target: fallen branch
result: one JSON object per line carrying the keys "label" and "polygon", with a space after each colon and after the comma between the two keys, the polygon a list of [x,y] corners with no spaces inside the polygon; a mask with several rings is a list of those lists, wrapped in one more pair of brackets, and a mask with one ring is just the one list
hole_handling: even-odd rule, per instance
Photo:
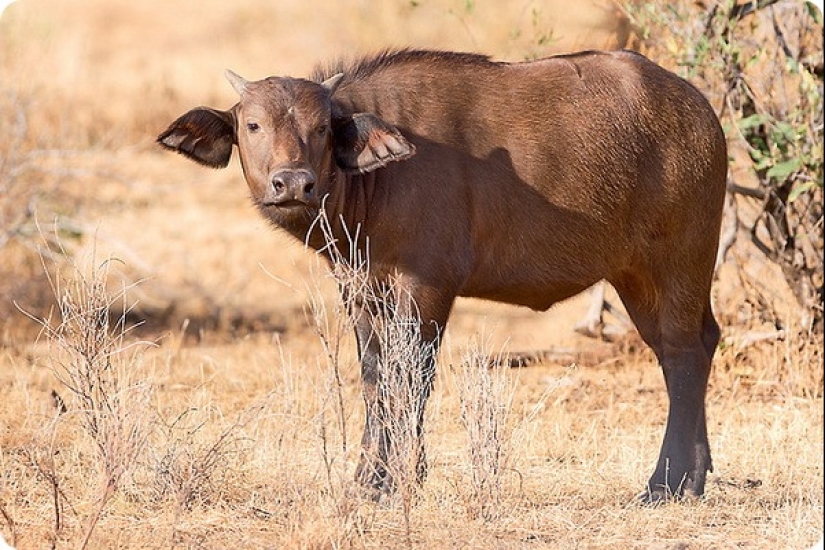
{"label": "fallen branch", "polygon": [[770,331],[750,332],[740,336],[728,336],[725,340],[726,345],[734,345],[740,349],[743,349],[759,342],[774,340],[784,340],[787,334],[786,330],[777,330],[775,331]]}

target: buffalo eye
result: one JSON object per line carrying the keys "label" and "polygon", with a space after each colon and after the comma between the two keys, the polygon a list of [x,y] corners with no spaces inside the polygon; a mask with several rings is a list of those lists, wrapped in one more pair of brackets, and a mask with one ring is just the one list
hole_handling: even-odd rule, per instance
{"label": "buffalo eye", "polygon": [[318,135],[322,135],[326,134],[328,130],[328,126],[324,124],[322,125],[321,125],[316,128],[316,132]]}
{"label": "buffalo eye", "polygon": [[253,122],[250,122],[246,124],[247,130],[251,133],[255,133],[259,131],[261,126],[257,123]]}

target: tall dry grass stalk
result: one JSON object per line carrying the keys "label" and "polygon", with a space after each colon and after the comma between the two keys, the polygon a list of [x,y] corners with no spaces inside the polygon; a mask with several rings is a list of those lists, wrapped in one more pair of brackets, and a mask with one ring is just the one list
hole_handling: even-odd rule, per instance
{"label": "tall dry grass stalk", "polygon": [[358,447],[350,442],[350,419],[354,411],[348,409],[354,390],[346,387],[345,382],[354,372],[360,372],[360,364],[346,343],[355,333],[357,303],[368,291],[368,263],[356,245],[359,234],[347,235],[346,248],[339,245],[334,236],[330,221],[323,211],[316,221],[316,226],[323,234],[328,247],[318,255],[325,254],[332,260],[323,266],[324,272],[338,287],[337,300],[330,302],[325,299],[321,277],[316,273],[308,281],[308,316],[316,337],[322,346],[323,353],[318,359],[323,379],[314,392],[316,409],[312,421],[320,448],[326,487],[322,492],[334,512],[331,518],[334,524],[325,534],[326,543],[335,548],[351,546],[355,540],[362,541],[375,522],[375,510],[366,508],[348,466],[357,460]]}
{"label": "tall dry grass stalk", "polygon": [[[107,284],[111,260],[106,260],[86,274],[75,264],[72,277],[62,277],[59,273],[51,283],[58,305],[59,322],[54,326],[48,318],[41,321],[42,327],[55,352],[52,359],[52,368],[57,381],[70,392],[67,404],[59,398],[58,406],[79,423],[83,432],[95,445],[99,479],[99,491],[95,507],[88,515],[80,548],[85,548],[107,504],[120,486],[122,480],[135,466],[153,428],[153,415],[151,404],[154,389],[142,367],[141,356],[149,344],[145,342],[127,343],[126,337],[131,327],[127,325],[127,286],[113,293],[109,291]],[[115,320],[110,316],[117,304],[122,304],[123,310]],[[60,429],[60,423],[55,423],[55,430]],[[55,481],[55,493],[59,490]]]}
{"label": "tall dry grass stalk", "polygon": [[410,514],[417,492],[426,474],[426,465],[424,455],[423,426],[426,401],[431,390],[435,374],[433,356],[435,352],[433,344],[424,342],[421,333],[421,320],[417,313],[398,303],[398,288],[389,287],[383,292],[384,296],[369,296],[375,300],[380,300],[383,310],[372,318],[373,332],[379,343],[380,355],[377,365],[377,402],[371,405],[377,409],[372,412],[381,424],[389,440],[385,456],[372,457],[385,469],[392,481],[392,488],[401,502],[407,536],[411,533]]}
{"label": "tall dry grass stalk", "polygon": [[[416,492],[425,475],[425,468],[422,427],[425,403],[433,384],[435,345],[423,341],[420,317],[413,300],[398,281],[392,278],[379,284],[371,277],[369,264],[363,251],[369,247],[368,241],[360,246],[358,231],[346,232],[346,243],[336,241],[331,223],[322,210],[316,225],[324,235],[327,245],[323,251],[330,259],[331,275],[339,289],[340,298],[331,320],[321,299],[312,299],[312,309],[316,330],[323,344],[332,378],[330,387],[334,397],[342,455],[347,455],[346,414],[344,407],[340,347],[341,339],[345,332],[351,334],[356,326],[367,318],[373,342],[360,342],[363,349],[378,347],[375,398],[366,400],[367,414],[377,421],[381,440],[376,449],[362,449],[363,453],[377,453],[366,458],[385,472],[392,485],[386,493],[393,493],[401,506],[408,540],[411,534],[411,511]],[[323,432],[324,460],[332,487],[332,460],[327,444],[328,432]],[[352,510],[348,505],[341,509]]]}
{"label": "tall dry grass stalk", "polygon": [[[339,289],[338,298],[330,311],[323,296],[318,279],[313,277],[315,285],[309,292],[310,301],[309,306],[311,321],[314,331],[324,350],[323,361],[328,377],[327,383],[319,395],[319,412],[316,423],[329,490],[340,516],[347,517],[353,510],[351,499],[352,491],[347,490],[349,483],[343,482],[339,467],[348,457],[350,449],[347,420],[349,416],[345,408],[344,371],[352,368],[343,352],[344,340],[353,336],[356,320],[352,313],[356,308],[356,302],[368,286],[367,271],[367,261],[354,245],[358,238],[357,234],[349,237],[349,254],[345,256],[337,245],[330,222],[322,208],[317,223],[318,228],[323,234],[327,246],[325,250],[331,259],[329,275]],[[325,412],[332,408],[335,421],[334,429],[330,429]]]}
{"label": "tall dry grass stalk", "polygon": [[456,381],[459,395],[461,422],[467,434],[471,492],[466,500],[470,516],[488,521],[497,519],[502,513],[503,483],[505,472],[512,467],[513,451],[513,429],[511,417],[515,386],[506,369],[490,367],[500,363],[500,358],[491,356],[480,335],[471,340],[464,350]]}
{"label": "tall dry grass stalk", "polygon": [[[368,290],[368,266],[366,258],[360,253],[357,246],[353,246],[358,240],[358,234],[349,237],[349,255],[344,255],[338,246],[328,219],[322,209],[316,224],[322,233],[327,244],[325,251],[331,258],[329,275],[339,289],[338,298],[331,310],[327,306],[317,278],[313,279],[315,286],[309,289],[311,323],[324,351],[323,361],[329,374],[329,381],[325,393],[330,397],[323,400],[332,402],[337,425],[336,430],[341,456],[346,456],[350,448],[348,437],[347,414],[344,407],[344,370],[350,368],[343,351],[344,338],[351,338],[355,329],[356,319],[352,313],[358,308],[356,304]],[[330,433],[323,430],[322,439],[325,465],[329,477],[334,460],[333,450],[328,447]],[[326,430],[325,421],[318,429]]]}
{"label": "tall dry grass stalk", "polygon": [[259,420],[269,405],[269,394],[238,413],[233,421],[229,422],[216,434],[210,433],[215,424],[207,409],[187,408],[170,423],[164,423],[160,430],[161,435],[157,443],[149,447],[149,467],[152,473],[151,487],[153,498],[161,502],[171,496],[175,504],[174,512],[176,517],[189,510],[197,503],[212,504],[219,500],[218,495],[224,494],[234,479],[233,475],[245,461],[246,450],[251,444],[251,439],[245,435],[245,430],[253,423]]}

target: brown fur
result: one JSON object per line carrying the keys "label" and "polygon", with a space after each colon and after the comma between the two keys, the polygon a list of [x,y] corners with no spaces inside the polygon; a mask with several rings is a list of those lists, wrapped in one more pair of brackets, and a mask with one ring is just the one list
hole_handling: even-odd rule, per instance
{"label": "brown fur", "polygon": [[[355,230],[368,239],[371,274],[378,281],[398,272],[421,313],[423,340],[437,345],[456,296],[470,296],[518,304],[541,311],[605,278],[615,286],[643,338],[653,349],[662,364],[670,398],[668,424],[657,467],[647,486],[646,497],[654,501],[670,494],[701,494],[711,464],[703,402],[712,358],[720,334],[710,308],[710,287],[721,219],[727,167],[726,140],[711,106],[693,86],[634,52],[585,52],[522,63],[499,63],[480,55],[404,50],[316,71],[314,80],[273,78],[241,86],[241,102],[216,118],[236,121],[235,134],[203,136],[227,125],[202,122],[212,110],[196,109],[180,118],[158,138],[162,145],[209,165],[228,157],[226,143],[236,142],[253,199],[272,222],[318,250],[325,245],[319,231],[311,231],[321,200],[343,248]],[[359,480],[378,489],[391,490],[392,481],[380,462],[388,436],[375,417],[382,406],[370,397]],[[357,329],[366,384],[373,380],[378,353],[367,322]],[[202,147],[179,148],[195,136],[222,149],[204,152]],[[286,181],[287,190],[273,191],[274,181]],[[342,71],[342,78],[321,83]]]}

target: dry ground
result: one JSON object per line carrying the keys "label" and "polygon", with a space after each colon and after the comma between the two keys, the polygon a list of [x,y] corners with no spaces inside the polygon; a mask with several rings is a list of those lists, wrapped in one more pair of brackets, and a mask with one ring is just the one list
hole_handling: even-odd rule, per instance
{"label": "dry ground", "polygon": [[[823,534],[823,417],[821,353],[800,336],[750,343],[747,336],[774,328],[750,316],[741,285],[759,285],[780,304],[785,295],[768,267],[753,267],[744,281],[727,265],[715,292],[727,342],[718,353],[707,405],[715,467],[704,500],[645,509],[633,501],[653,468],[666,416],[666,396],[658,365],[632,335],[611,344],[583,338],[571,329],[588,304],[583,295],[543,313],[469,300],[459,302],[449,330],[428,420],[430,475],[412,508],[366,504],[350,494],[362,413],[352,339],[336,325],[334,285],[313,255],[268,227],[249,206],[238,166],[213,172],[158,151],[152,139],[174,117],[194,105],[230,106],[233,93],[221,76],[225,67],[255,79],[273,73],[303,75],[319,61],[402,45],[483,51],[508,60],[579,48],[611,46],[624,38],[607,3],[427,1],[143,2],[19,0],[0,18],[0,106],[24,117],[3,115],[2,139],[23,127],[22,145],[35,152],[27,184],[44,191],[35,204],[72,222],[60,239],[89,267],[111,257],[111,281],[144,281],[128,292],[138,303],[133,316],[149,319],[135,334],[155,344],[115,353],[114,362],[155,391],[145,416],[152,429],[142,453],[104,509],[90,539],[89,548],[334,548],[338,547],[515,548],[808,548]],[[82,413],[56,415],[52,389],[69,401],[72,395],[55,377],[66,350],[36,333],[32,320],[5,306],[0,351],[0,533],[18,548],[78,548],[101,497],[101,468],[94,442],[81,431]],[[513,449],[500,479],[503,491],[489,513],[480,515],[469,469],[466,431],[459,420],[463,354],[479,340],[488,352],[556,349],[565,353],[525,369],[499,372],[513,388],[505,439]],[[42,316],[41,295],[23,283],[39,280],[39,260],[24,246],[0,248],[1,288],[20,288],[19,306]],[[341,344],[338,360],[330,360],[313,320],[311,303],[327,304],[327,342]]]}

